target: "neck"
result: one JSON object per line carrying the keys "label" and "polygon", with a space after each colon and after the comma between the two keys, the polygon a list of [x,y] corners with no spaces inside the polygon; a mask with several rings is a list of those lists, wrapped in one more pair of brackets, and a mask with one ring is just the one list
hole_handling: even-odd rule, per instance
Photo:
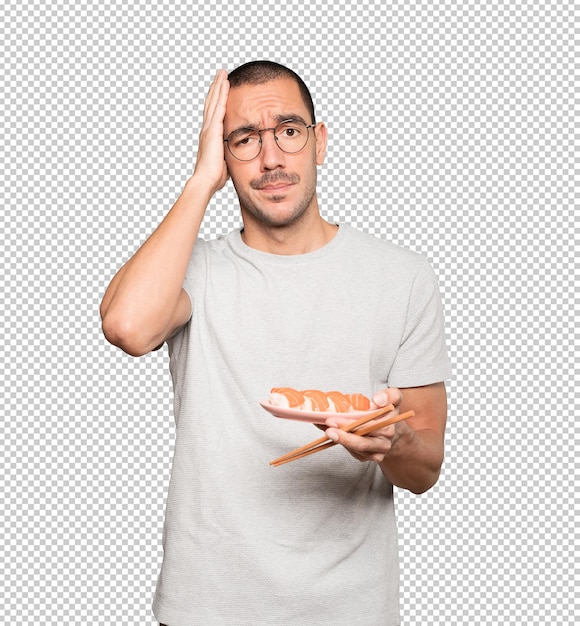
{"label": "neck", "polygon": [[274,226],[254,221],[250,219],[244,218],[244,227],[242,233],[242,239],[246,245],[266,253],[282,255],[291,255],[306,254],[322,247],[331,241],[336,234],[338,227],[329,223],[317,213],[310,218],[300,220],[296,223],[278,226]]}

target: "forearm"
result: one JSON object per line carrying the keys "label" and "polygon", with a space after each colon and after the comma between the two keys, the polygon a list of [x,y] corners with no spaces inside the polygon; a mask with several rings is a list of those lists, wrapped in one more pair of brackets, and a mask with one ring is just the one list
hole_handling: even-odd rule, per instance
{"label": "forearm", "polygon": [[224,186],[229,176],[224,156],[223,127],[229,84],[225,70],[219,70],[208,92],[204,107],[204,115],[194,172],[176,203],[156,230],[136,253],[115,276],[106,292],[101,305],[103,331],[108,340],[132,355],[145,354],[159,345],[176,329],[186,323],[192,307],[182,287],[188,265],[205,211],[213,194]]}
{"label": "forearm", "polygon": [[416,431],[409,427],[394,442],[390,451],[383,461],[379,464],[384,475],[391,483],[401,488],[409,490],[414,493],[423,493],[429,489],[437,482],[443,460],[443,439],[440,433],[427,429]]}
{"label": "forearm", "polygon": [[159,226],[136,253],[119,271],[112,281],[104,296],[101,306],[103,330],[108,340],[133,354],[142,354],[152,349],[164,340],[179,303],[181,291],[188,263],[196,240],[206,207],[212,195],[211,189],[198,182],[194,176],[186,184],[180,197]]}

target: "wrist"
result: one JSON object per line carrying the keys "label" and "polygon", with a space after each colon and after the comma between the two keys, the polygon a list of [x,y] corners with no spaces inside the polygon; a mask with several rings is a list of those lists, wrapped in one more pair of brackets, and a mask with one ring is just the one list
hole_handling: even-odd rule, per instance
{"label": "wrist", "polygon": [[205,176],[202,176],[194,172],[190,178],[186,182],[183,190],[182,195],[193,198],[203,202],[207,205],[213,196],[217,189]]}

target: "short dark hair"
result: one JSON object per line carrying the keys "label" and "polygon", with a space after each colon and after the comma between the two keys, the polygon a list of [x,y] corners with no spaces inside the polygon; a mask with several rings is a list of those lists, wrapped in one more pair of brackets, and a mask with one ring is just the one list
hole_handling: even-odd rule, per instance
{"label": "short dark hair", "polygon": [[300,76],[290,69],[280,64],[271,61],[263,60],[259,60],[246,63],[236,68],[228,74],[228,78],[231,87],[234,88],[246,84],[261,84],[276,79],[285,78],[293,80],[298,86],[304,102],[312,118],[311,123],[316,124],[315,117],[314,106],[310,91]]}

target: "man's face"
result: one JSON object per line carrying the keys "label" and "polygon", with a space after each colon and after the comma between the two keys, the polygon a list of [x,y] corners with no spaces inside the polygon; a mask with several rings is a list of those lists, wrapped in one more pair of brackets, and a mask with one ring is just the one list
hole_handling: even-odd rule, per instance
{"label": "man's face", "polygon": [[[326,130],[323,124],[319,124],[316,129],[309,129],[309,138],[305,147],[298,153],[290,154],[283,152],[277,145],[272,131],[262,132],[262,148],[260,154],[251,161],[238,161],[226,147],[225,154],[227,166],[239,198],[245,227],[254,224],[260,227],[281,227],[294,224],[308,211],[318,211],[316,196],[316,169],[324,160],[326,145]],[[234,130],[245,128],[261,129],[274,127],[282,120],[295,118],[303,120],[308,126],[312,121],[297,84],[293,80],[283,78],[256,85],[249,84],[230,89],[224,122],[225,138]]]}

